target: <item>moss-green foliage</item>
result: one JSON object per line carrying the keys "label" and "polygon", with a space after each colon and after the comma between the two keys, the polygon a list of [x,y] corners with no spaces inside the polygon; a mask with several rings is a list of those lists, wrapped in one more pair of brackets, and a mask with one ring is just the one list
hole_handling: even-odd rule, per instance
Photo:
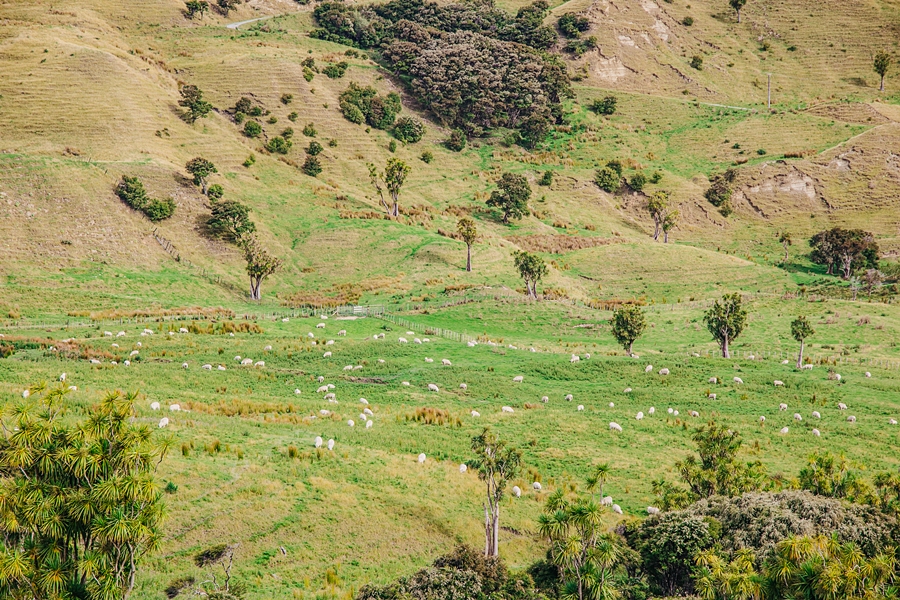
{"label": "moss-green foliage", "polygon": [[130,207],[143,213],[152,221],[159,221],[169,218],[174,214],[176,206],[173,198],[157,199],[148,196],[141,181],[136,177],[123,176],[116,189],[116,194]]}
{"label": "moss-green foliage", "polygon": [[596,170],[594,177],[594,181],[599,188],[607,192],[612,193],[619,189],[621,182],[621,176],[616,170],[609,166]]}
{"label": "moss-green foliage", "polygon": [[292,146],[292,142],[281,136],[275,136],[266,143],[266,149],[270,152],[280,154],[287,154],[290,150]]}
{"label": "moss-green foliage", "polygon": [[244,123],[243,131],[244,135],[250,138],[255,138],[259,136],[262,132],[262,126],[256,121],[251,120]]}
{"label": "moss-green foliage", "polygon": [[322,172],[321,162],[317,156],[308,154],[301,168],[304,173],[312,177],[315,177]]}
{"label": "moss-green foliage", "polygon": [[339,97],[340,106],[345,118],[354,123],[360,124],[364,122],[378,129],[386,129],[390,128],[401,109],[401,101],[399,95],[393,92],[383,96],[378,94],[374,87],[362,87],[352,82],[348,88]]}
{"label": "moss-green foliage", "polygon": [[340,61],[340,62],[328,65],[322,69],[322,73],[331,79],[335,79],[343,77],[349,67],[349,63],[345,61]]}
{"label": "moss-green foliage", "polygon": [[410,116],[401,116],[395,123],[392,131],[394,136],[403,143],[416,143],[420,141],[425,134],[426,129],[423,123],[419,120]]}
{"label": "moss-green foliage", "polygon": [[467,136],[462,130],[454,129],[449,137],[445,142],[445,146],[449,149],[455,152],[460,152],[465,148],[467,141]]}
{"label": "moss-green foliage", "polygon": [[576,38],[580,37],[581,33],[588,31],[590,27],[590,22],[585,16],[572,13],[566,13],[557,18],[557,27],[562,35],[568,38]]}

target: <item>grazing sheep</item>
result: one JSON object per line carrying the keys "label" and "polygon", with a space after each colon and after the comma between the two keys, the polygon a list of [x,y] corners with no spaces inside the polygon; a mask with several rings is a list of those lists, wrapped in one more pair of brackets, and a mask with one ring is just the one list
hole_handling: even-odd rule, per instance
{"label": "grazing sheep", "polygon": [[26,389],[27,390],[23,390],[22,394],[22,398],[28,398],[30,395],[30,391]]}
{"label": "grazing sheep", "polygon": [[788,434],[789,432],[789,427],[785,426],[780,431],[781,434]]}
{"label": "grazing sheep", "polygon": [[638,420],[642,420],[644,417],[644,413],[640,411],[639,411],[636,416],[635,419]]}
{"label": "grazing sheep", "polygon": [[316,378],[317,382],[321,383],[324,382],[324,376],[319,376]]}
{"label": "grazing sheep", "polygon": [[513,413],[514,411],[512,407],[507,406],[503,406],[501,409],[502,412],[507,413]]}
{"label": "grazing sheep", "polygon": [[790,361],[788,360],[784,360],[780,363],[783,365],[786,365],[790,363]]}
{"label": "grazing sheep", "polygon": [[272,346],[270,345],[268,345],[264,347],[264,351],[270,351],[272,350]]}
{"label": "grazing sheep", "polygon": [[541,398],[541,402],[544,403],[548,403],[549,401],[549,397],[547,396],[542,396]]}
{"label": "grazing sheep", "polygon": [[609,408],[614,408],[615,406],[614,402],[610,402],[609,404]]}
{"label": "grazing sheep", "polygon": [[329,389],[327,385],[323,386],[320,386],[316,391],[316,393],[327,393]]}
{"label": "grazing sheep", "polygon": [[613,512],[614,512],[621,515],[623,512],[621,508],[618,504],[613,504],[612,507]]}
{"label": "grazing sheep", "polygon": [[838,406],[839,410],[847,410],[847,405],[844,403],[838,403]]}
{"label": "grazing sheep", "polygon": [[743,384],[744,383],[742,379],[739,377],[734,377],[733,379],[734,383],[741,384]]}
{"label": "grazing sheep", "polygon": [[660,509],[656,507],[650,506],[648,506],[646,510],[649,516],[650,515],[657,515],[660,513]]}
{"label": "grazing sheep", "polygon": [[889,421],[888,421],[890,425],[897,425],[898,421],[896,419],[892,418],[890,418]]}
{"label": "grazing sheep", "polygon": [[432,383],[428,385],[428,390],[434,392],[439,392],[439,387],[435,384]]}
{"label": "grazing sheep", "polygon": [[179,412],[181,409],[179,404],[173,404],[169,406],[170,413],[171,412]]}
{"label": "grazing sheep", "polygon": [[325,395],[323,399],[333,403],[336,403],[336,395],[333,393],[329,393]]}
{"label": "grazing sheep", "polygon": [[425,462],[426,460],[426,454],[424,453],[420,453],[418,456],[418,463],[421,464]]}
{"label": "grazing sheep", "polygon": [[632,388],[629,387],[624,389],[623,393],[625,393],[627,394],[632,392],[633,391]]}
{"label": "grazing sheep", "polygon": [[335,443],[333,439],[329,439],[327,443],[327,446],[328,450],[333,450]]}
{"label": "grazing sheep", "polygon": [[708,379],[708,383],[711,384],[717,384],[718,382],[718,381],[717,377],[712,377]]}
{"label": "grazing sheep", "polygon": [[383,359],[378,359],[378,364],[385,364],[386,361]]}
{"label": "grazing sheep", "polygon": [[459,465],[459,472],[462,473],[466,473],[468,468],[466,464],[464,463]]}
{"label": "grazing sheep", "polygon": [[459,387],[462,390],[467,390],[467,384],[463,383],[461,383]]}
{"label": "grazing sheep", "polygon": [[447,366],[452,366],[452,364],[450,360],[446,359],[442,359],[442,365]]}
{"label": "grazing sheep", "polygon": [[160,403],[158,402],[152,402],[150,406],[151,410],[152,410],[156,411],[160,409]]}
{"label": "grazing sheep", "polygon": [[817,419],[821,419],[821,414],[817,411],[813,411],[812,413],[812,417]]}
{"label": "grazing sheep", "polygon": [[760,423],[764,423],[766,420],[765,416],[760,416],[758,420]]}
{"label": "grazing sheep", "polygon": [[434,362],[433,359],[427,357],[423,360],[427,363],[432,363]]}
{"label": "grazing sheep", "polygon": [[580,361],[580,357],[574,354],[572,354],[570,360],[571,363],[575,363]]}
{"label": "grazing sheep", "polygon": [[367,407],[365,409],[364,407],[363,413],[368,416],[374,416],[374,414],[372,410]]}
{"label": "grazing sheep", "polygon": [[295,395],[299,395],[301,394],[301,390],[298,388],[297,387],[294,391]]}
{"label": "grazing sheep", "polygon": [[410,386],[410,382],[406,381],[404,381],[400,383],[405,386]]}
{"label": "grazing sheep", "polygon": [[534,347],[530,347],[529,350],[531,352],[536,352],[536,349]]}
{"label": "grazing sheep", "polygon": [[310,333],[307,333],[307,338],[310,339],[314,339],[315,337],[315,336],[312,332],[308,332]]}
{"label": "grazing sheep", "polygon": [[112,337],[112,332],[106,331],[105,330],[103,335],[106,337]]}
{"label": "grazing sheep", "polygon": [[852,423],[856,422],[856,417],[852,415],[851,415],[847,417],[847,421]]}
{"label": "grazing sheep", "polygon": [[673,414],[674,410],[673,408],[669,407],[667,410],[668,414]]}
{"label": "grazing sheep", "polygon": [[606,496],[601,498],[601,506],[612,506],[613,502],[613,498],[610,496]]}
{"label": "grazing sheep", "polygon": [[590,359],[591,357],[590,353],[586,353],[585,355],[585,359]]}
{"label": "grazing sheep", "polygon": [[429,343],[430,341],[430,339],[428,338],[423,338],[422,342],[423,341],[425,343]]}
{"label": "grazing sheep", "polygon": [[323,353],[323,358],[327,358],[332,357],[332,352],[330,351]]}
{"label": "grazing sheep", "polygon": [[784,386],[784,384],[783,382],[779,380],[775,380],[774,382],[774,386],[777,387]]}
{"label": "grazing sheep", "polygon": [[665,368],[664,368],[659,371],[659,375],[663,376],[667,375],[671,374],[670,373],[669,369]]}
{"label": "grazing sheep", "polygon": [[520,375],[521,376],[516,376],[513,378],[513,382],[519,383],[523,382],[524,378],[524,377]]}
{"label": "grazing sheep", "polygon": [[116,343],[114,343],[110,345],[112,346],[110,347],[115,348],[119,348],[120,346]]}
{"label": "grazing sheep", "polygon": [[319,448],[323,445],[323,440],[320,436],[316,436],[314,440],[314,446],[315,448]]}
{"label": "grazing sheep", "polygon": [[418,344],[422,344],[422,341],[418,338],[414,338],[413,343]]}
{"label": "grazing sheep", "polygon": [[865,376],[866,378],[870,378],[871,377],[871,373],[867,371],[866,373],[865,371]]}
{"label": "grazing sheep", "polygon": [[467,343],[468,348],[469,347],[474,347],[476,346],[475,342],[473,342],[471,341]]}
{"label": "grazing sheep", "polygon": [[369,405],[369,402],[364,398],[360,398],[359,400],[360,404],[367,406]]}
{"label": "grazing sheep", "polygon": [[318,412],[323,416],[329,416],[331,415],[331,411],[324,409],[322,409]]}
{"label": "grazing sheep", "polygon": [[331,390],[335,389],[335,385],[333,384],[327,384],[328,389]]}
{"label": "grazing sheep", "polygon": [[239,363],[243,366],[247,366],[252,365],[254,361],[250,358],[245,358],[247,359],[244,359]]}
{"label": "grazing sheep", "polygon": [[221,371],[225,371],[227,369],[222,365],[218,365],[217,370]]}
{"label": "grazing sheep", "polygon": [[366,423],[366,429],[372,428],[374,423],[372,420],[368,420]]}
{"label": "grazing sheep", "polygon": [[814,366],[813,364],[805,364],[801,366],[801,369],[806,370],[811,370],[815,367]]}
{"label": "grazing sheep", "polygon": [[166,428],[169,423],[169,419],[165,417],[163,417],[159,422],[158,427],[161,428]]}
{"label": "grazing sheep", "polygon": [[609,425],[609,429],[613,431],[623,432],[622,431],[622,426],[615,422],[610,422]]}
{"label": "grazing sheep", "polygon": [[65,372],[60,375],[58,380],[61,382],[65,382],[66,380],[67,375]]}
{"label": "grazing sheep", "polygon": [[123,363],[126,367],[129,366],[130,366],[131,362],[129,360],[125,360]]}
{"label": "grazing sheep", "polygon": [[708,398],[714,400],[717,398],[717,394],[715,393],[709,393],[708,396]]}
{"label": "grazing sheep", "polygon": [[517,486],[513,486],[512,491],[513,496],[517,498],[521,497],[521,489]]}
{"label": "grazing sheep", "polygon": [[93,364],[101,364],[101,361],[97,359],[90,359],[90,363]]}
{"label": "grazing sheep", "polygon": [[697,418],[700,416],[698,411],[692,410],[689,413],[690,416],[696,418]]}
{"label": "grazing sheep", "polygon": [[135,356],[139,354],[139,351],[137,350],[133,350],[130,354],[130,356]]}
{"label": "grazing sheep", "polygon": [[653,407],[651,406],[648,411],[649,416],[650,415],[654,415],[655,413],[655,407]]}
{"label": "grazing sheep", "polygon": [[679,416],[679,412],[678,410],[674,410],[673,412],[673,416]]}
{"label": "grazing sheep", "polygon": [[258,361],[253,365],[256,367],[263,367],[265,366],[265,362],[263,361]]}
{"label": "grazing sheep", "polygon": [[841,375],[839,374],[835,374],[834,379],[837,381],[841,381]]}
{"label": "grazing sheep", "polygon": [[649,373],[653,370],[653,366],[651,365],[647,365],[645,368],[645,373]]}
{"label": "grazing sheep", "polygon": [[532,486],[534,491],[540,491],[542,490],[542,486],[540,482],[534,482]]}
{"label": "grazing sheep", "polygon": [[345,371],[352,371],[353,369],[353,365],[346,365],[348,366],[344,366],[342,370]]}
{"label": "grazing sheep", "polygon": [[289,322],[290,319],[287,317],[281,319],[282,322],[285,323]]}
{"label": "grazing sheep", "polygon": [[339,336],[346,336],[347,334],[346,330],[341,330],[336,334]]}
{"label": "grazing sheep", "polygon": [[152,330],[148,329],[144,329],[143,332],[144,333],[148,335],[153,335],[154,332]]}
{"label": "grazing sheep", "polygon": [[335,341],[333,340],[329,340],[324,344],[327,346],[334,345],[335,343]]}
{"label": "grazing sheep", "polygon": [[359,417],[363,422],[367,422],[368,417],[364,414],[366,413],[360,413]]}
{"label": "grazing sheep", "polygon": [[347,423],[348,426],[352,428],[353,426],[354,428],[355,424],[353,420],[348,420]]}
{"label": "grazing sheep", "polygon": [[471,414],[472,417],[480,417],[480,413],[478,411],[472,410],[470,414]]}
{"label": "grazing sheep", "polygon": [[814,428],[811,432],[814,436],[818,437],[821,435],[819,430]]}
{"label": "grazing sheep", "polygon": [[355,365],[354,367],[353,365],[353,370],[360,370],[364,367],[361,365]]}
{"label": "grazing sheep", "polygon": [[189,330],[186,328],[182,327],[180,328],[179,329],[179,333],[184,334],[189,333]]}
{"label": "grazing sheep", "polygon": [[123,331],[121,331],[116,334],[116,337],[122,337],[126,336],[126,333]]}
{"label": "grazing sheep", "polygon": [[584,410],[584,406],[582,405],[578,405],[577,407],[577,411],[582,411]]}
{"label": "grazing sheep", "polygon": [[795,421],[799,421],[798,422],[803,420],[802,417],[799,413],[794,413],[793,417]]}
{"label": "grazing sheep", "polygon": [[326,325],[325,323],[320,323],[316,325],[317,330],[318,329],[323,329],[327,326]]}
{"label": "grazing sheep", "polygon": [[564,399],[567,401],[572,401],[573,399],[573,395],[571,394],[567,394]]}
{"label": "grazing sheep", "polygon": [[787,410],[788,406],[788,405],[784,403],[780,403],[779,406],[779,410],[782,411],[783,411]]}

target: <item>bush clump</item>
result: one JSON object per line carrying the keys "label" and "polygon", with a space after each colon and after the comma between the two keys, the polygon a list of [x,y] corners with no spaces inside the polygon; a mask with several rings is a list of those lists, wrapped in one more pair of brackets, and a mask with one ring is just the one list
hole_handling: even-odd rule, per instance
{"label": "bush clump", "polygon": [[372,127],[384,130],[391,127],[402,108],[399,94],[392,92],[384,96],[378,95],[376,90],[370,86],[362,87],[352,82],[349,87],[339,96],[339,104],[342,112],[349,121],[358,124],[366,123]]}
{"label": "bush clump", "polygon": [[245,122],[243,129],[243,134],[250,138],[255,138],[260,136],[262,132],[262,126],[256,121],[251,120]]}
{"label": "bush clump", "polygon": [[149,219],[154,222],[160,221],[170,217],[175,213],[176,204],[172,198],[160,199],[149,198],[142,183],[137,177],[123,176],[115,191],[119,198],[130,207],[143,213]]}
{"label": "bush clump", "polygon": [[304,173],[312,177],[315,177],[322,172],[322,168],[321,163],[317,156],[311,155],[307,155],[306,159],[301,168]]}
{"label": "bush clump", "polygon": [[617,97],[611,95],[603,98],[594,100],[589,107],[591,111],[601,115],[611,115],[616,112],[617,104]]}
{"label": "bush clump", "polygon": [[270,152],[284,155],[288,153],[292,146],[292,142],[280,136],[275,136],[266,143],[266,149]]}
{"label": "bush clump", "polygon": [[445,146],[452,151],[457,152],[461,152],[465,147],[467,142],[467,138],[465,134],[462,130],[456,129],[451,132],[450,137],[445,142]]}
{"label": "bush clump", "polygon": [[393,135],[400,141],[406,143],[416,143],[421,140],[425,133],[425,125],[419,120],[409,116],[404,116],[397,119],[393,129]]}
{"label": "bush clump", "polygon": [[595,173],[594,181],[598,187],[609,193],[613,193],[620,188],[621,176],[613,167],[608,165],[598,170]]}
{"label": "bush clump", "polygon": [[308,146],[305,151],[307,155],[316,156],[322,152],[323,148],[321,144],[313,139]]}
{"label": "bush clump", "polygon": [[343,77],[349,67],[349,63],[345,61],[340,62],[335,64],[330,64],[325,67],[322,71],[325,75],[332,79],[335,79]]}

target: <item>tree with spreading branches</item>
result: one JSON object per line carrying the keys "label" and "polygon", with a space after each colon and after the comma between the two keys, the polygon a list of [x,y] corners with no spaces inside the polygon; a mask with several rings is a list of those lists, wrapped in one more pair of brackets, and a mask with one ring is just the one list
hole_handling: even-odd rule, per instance
{"label": "tree with spreading branches", "polygon": [[522,460],[521,452],[511,447],[489,428],[485,428],[481,434],[472,439],[471,447],[476,457],[468,463],[470,467],[477,470],[479,479],[486,483],[486,501],[483,506],[485,518],[485,556],[499,556],[500,504],[509,481],[517,476]]}
{"label": "tree with spreading branches", "polygon": [[177,103],[188,110],[183,116],[184,120],[192,124],[200,118],[207,116],[212,109],[212,104],[203,99],[203,93],[196,85],[185,85],[180,88],[181,99]]}
{"label": "tree with spreading branches", "polygon": [[747,0],[729,0],[729,4],[736,13],[738,23],[741,23],[741,12],[742,8],[747,4]]}
{"label": "tree with spreading branches", "polygon": [[798,357],[796,363],[796,368],[801,368],[803,364],[803,357],[805,340],[815,334],[815,331],[805,316],[800,316],[791,322],[791,333],[793,338],[800,343],[800,347]]}
{"label": "tree with spreading branches", "polygon": [[246,270],[250,280],[250,294],[251,300],[261,300],[261,283],[267,277],[275,273],[283,264],[282,260],[273,256],[264,248],[253,234],[247,234],[241,238],[239,242],[246,264]]}
{"label": "tree with spreading branches", "polygon": [[527,293],[530,298],[537,300],[537,283],[550,271],[542,258],[534,254],[523,251],[518,251],[514,253],[514,264],[525,284]]}
{"label": "tree with spreading branches", "polygon": [[472,272],[471,259],[471,248],[477,239],[477,229],[475,221],[469,217],[462,217],[457,224],[457,232],[460,238],[467,246],[467,253],[466,272]]}
{"label": "tree with spreading branches", "polygon": [[619,343],[627,352],[629,356],[633,356],[633,344],[644,332],[647,325],[644,311],[639,306],[632,304],[627,304],[614,311],[612,319],[612,331],[613,335]]}
{"label": "tree with spreading branches", "polygon": [[507,225],[511,218],[520,219],[528,213],[528,208],[527,204],[532,192],[527,180],[522,174],[504,173],[497,184],[498,189],[492,192],[486,203],[488,206],[498,208],[502,213],[502,222]]}
{"label": "tree with spreading branches", "polygon": [[884,51],[880,51],[874,56],[873,65],[874,70],[880,77],[880,86],[879,90],[883,92],[885,88],[884,83],[886,75],[893,61],[891,55]]}
{"label": "tree with spreading branches", "polygon": [[214,164],[210,161],[201,157],[196,157],[186,163],[186,170],[192,175],[194,185],[200,186],[203,194],[207,195],[209,186],[209,177],[218,172]]}
{"label": "tree with spreading branches", "polygon": [[[379,174],[375,164],[367,163],[370,181],[375,188],[379,195],[381,203],[388,215],[395,217],[399,216],[399,196],[406,179],[410,173],[411,169],[403,160],[394,157],[388,158],[383,172]],[[385,188],[393,204],[388,204],[384,195]]]}
{"label": "tree with spreading branches", "polygon": [[708,329],[720,346],[723,358],[730,358],[729,344],[740,335],[746,325],[747,311],[743,307],[743,300],[739,293],[724,295],[721,302],[717,300],[714,304],[704,315],[704,320]]}

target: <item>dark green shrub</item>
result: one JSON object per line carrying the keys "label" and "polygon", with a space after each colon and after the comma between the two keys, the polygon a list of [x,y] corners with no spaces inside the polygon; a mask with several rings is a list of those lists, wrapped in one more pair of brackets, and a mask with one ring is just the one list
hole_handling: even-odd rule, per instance
{"label": "dark green shrub", "polygon": [[315,75],[314,71],[310,68],[308,67],[304,67],[303,70],[303,75],[304,79],[308,82],[312,81]]}
{"label": "dark green shrub", "polygon": [[309,137],[316,137],[317,133],[313,123],[309,123],[305,125],[305,126],[302,132],[304,136]]}
{"label": "dark green shrub", "polygon": [[255,138],[259,136],[262,132],[262,126],[258,122],[250,120],[252,121],[248,121],[244,124],[243,131],[244,135],[250,138]]}
{"label": "dark green shrub", "polygon": [[278,118],[275,116],[273,115],[269,117],[270,118],[266,121],[270,124],[274,124],[278,122]]}
{"label": "dark green shrub", "polygon": [[136,177],[123,176],[121,181],[116,188],[115,192],[127,205],[136,210],[141,210],[148,200],[147,194],[141,181]]}
{"label": "dark green shrub", "polygon": [[421,160],[427,164],[430,164],[434,159],[433,153],[429,151],[425,151],[420,155],[420,160]]}
{"label": "dark green shrub", "polygon": [[336,64],[329,64],[321,71],[330,78],[335,79],[343,77],[349,67],[349,63],[342,61]]}
{"label": "dark green shrub", "polygon": [[304,68],[315,69],[316,69],[316,66],[314,58],[310,57],[306,57],[301,63],[301,64]]}
{"label": "dark green shrub", "polygon": [[308,155],[302,167],[302,171],[308,176],[315,177],[322,172],[322,168],[319,160],[316,156]]}
{"label": "dark green shrub", "polygon": [[734,170],[728,169],[722,174],[716,176],[712,179],[711,184],[703,196],[714,206],[721,207],[730,200],[732,192],[732,183],[734,182],[736,174]]}
{"label": "dark green shrub", "polygon": [[672,596],[693,593],[693,581],[691,576],[694,566],[693,558],[700,551],[705,550],[712,546],[714,539],[710,532],[710,523],[702,517],[677,513],[665,513],[659,516],[650,517],[643,522],[629,540],[630,545],[638,551],[653,591],[664,596]]}
{"label": "dark green shrub", "polygon": [[618,159],[614,159],[607,162],[606,166],[614,170],[618,176],[621,176],[623,172],[623,165]]}
{"label": "dark green shrub", "polygon": [[293,99],[293,95],[288,93],[281,95],[280,102],[281,100],[282,104],[287,105],[291,103]]}
{"label": "dark green shrub", "polygon": [[365,120],[365,116],[358,106],[351,104],[341,104],[341,109],[343,114],[346,119],[355,124],[362,124]]}
{"label": "dark green shrub", "polygon": [[219,184],[214,184],[209,186],[207,193],[208,198],[212,201],[218,200],[222,198],[224,194],[224,188]]}
{"label": "dark green shrub", "polygon": [[595,183],[603,190],[609,193],[612,193],[619,189],[621,177],[613,168],[608,166],[597,170],[594,179]]}
{"label": "dark green shrub", "polygon": [[251,153],[243,163],[243,166],[248,168],[254,164],[256,160],[254,155],[252,154]]}
{"label": "dark green shrub", "polygon": [[659,171],[654,171],[652,175],[650,176],[649,181],[650,183],[655,184],[659,183],[661,180],[663,176],[661,172]]}
{"label": "dark green shrub", "polygon": [[397,119],[393,129],[393,135],[402,142],[407,143],[416,143],[421,140],[425,133],[425,127],[423,123],[417,119],[409,116],[404,116]]}
{"label": "dark green shrub", "polygon": [[234,114],[234,119],[235,123],[239,125],[243,123],[246,117],[247,116],[243,113],[239,112]]}
{"label": "dark green shrub", "polygon": [[323,148],[321,144],[316,141],[311,141],[305,151],[309,155],[316,156],[322,152]]}
{"label": "dark green shrub", "polygon": [[252,101],[249,97],[243,96],[236,102],[234,108],[234,112],[237,113],[249,114],[254,105]]}
{"label": "dark green shrub", "polygon": [[698,55],[694,55],[689,63],[691,67],[697,70],[702,70],[703,66],[703,58]]}
{"label": "dark green shrub", "polygon": [[646,184],[647,180],[646,176],[642,173],[639,172],[633,175],[629,181],[629,185],[634,191],[641,192]]}
{"label": "dark green shrub", "polygon": [[767,154],[767,150],[761,148],[757,150],[756,153],[761,156]]}
{"label": "dark green shrub", "polygon": [[149,199],[142,209],[144,213],[151,221],[156,222],[169,218],[174,214],[176,207],[175,201],[170,197],[165,199]]}
{"label": "dark green shrub", "polygon": [[288,127],[289,128],[286,128],[282,131],[281,136],[282,137],[286,140],[290,140],[293,136],[294,135],[294,131],[292,128]]}
{"label": "dark green shrub", "polygon": [[255,117],[259,117],[263,115],[263,108],[257,105],[258,106],[254,106],[246,113],[250,116]]}
{"label": "dark green shrub", "polygon": [[586,17],[577,15],[573,13],[567,13],[560,16],[557,21],[557,27],[563,36],[574,39],[580,37],[580,34],[589,30],[590,26],[590,22]]}
{"label": "dark green shrub", "polygon": [[333,148],[338,146],[338,141],[335,139],[333,138],[328,141],[328,146]]}
{"label": "dark green shrub", "polygon": [[589,109],[597,114],[606,115],[611,115],[616,112],[617,102],[617,97],[611,95],[600,99],[595,99],[590,105]]}
{"label": "dark green shrub", "polygon": [[292,122],[296,122],[299,116],[297,112],[292,112],[288,115],[288,119]]}
{"label": "dark green shrub", "polygon": [[445,142],[445,146],[452,151],[459,152],[465,148],[467,141],[465,133],[462,130],[456,129],[451,132],[450,137]]}
{"label": "dark green shrub", "polygon": [[388,145],[388,150],[393,153],[396,152],[397,148],[397,142],[398,141],[391,139]]}
{"label": "dark green shrub", "polygon": [[292,146],[292,142],[289,141],[280,136],[275,136],[266,143],[266,150],[273,153],[284,154],[288,153]]}
{"label": "dark green shrub", "polygon": [[687,26],[691,26],[694,24],[694,20],[691,16],[687,16],[683,18],[682,23],[683,25]]}
{"label": "dark green shrub", "polygon": [[401,109],[401,99],[394,91],[384,96],[379,96],[373,87],[361,87],[352,82],[349,87],[339,96],[339,102],[343,115],[352,122],[359,124],[365,122],[378,129],[387,129],[391,127]]}
{"label": "dark green shrub", "polygon": [[544,171],[541,177],[538,181],[538,184],[542,186],[550,186],[552,183],[554,175],[554,171],[548,170],[549,171]]}
{"label": "dark green shrub", "polygon": [[233,241],[240,239],[243,235],[255,232],[255,225],[250,218],[248,207],[236,201],[214,202],[211,207],[211,215],[206,224],[213,235],[221,236]]}

